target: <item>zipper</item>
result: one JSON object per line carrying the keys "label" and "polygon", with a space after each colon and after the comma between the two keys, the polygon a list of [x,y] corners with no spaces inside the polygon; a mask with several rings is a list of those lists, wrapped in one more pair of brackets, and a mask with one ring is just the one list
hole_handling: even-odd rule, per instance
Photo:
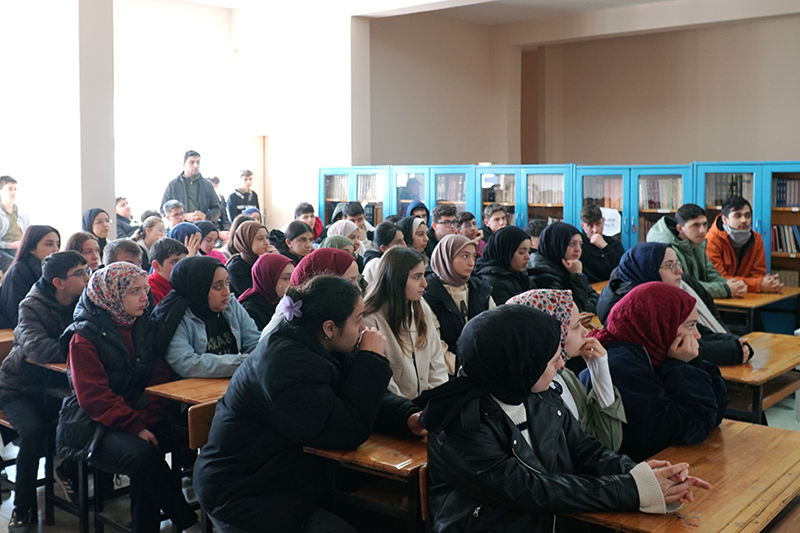
{"label": "zipper", "polygon": [[415,351],[412,351],[412,361],[414,366],[416,377],[417,393],[418,397],[421,393],[420,388],[420,378],[415,355]]}
{"label": "zipper", "polygon": [[473,517],[478,518],[479,516],[480,510],[482,506],[483,505],[480,505],[474,509],[473,514],[472,512]]}
{"label": "zipper", "polygon": [[521,459],[517,453],[515,448],[512,447],[512,452],[515,457],[526,467],[532,471],[538,474],[542,474],[542,472],[541,472],[529,465],[523,460]]}

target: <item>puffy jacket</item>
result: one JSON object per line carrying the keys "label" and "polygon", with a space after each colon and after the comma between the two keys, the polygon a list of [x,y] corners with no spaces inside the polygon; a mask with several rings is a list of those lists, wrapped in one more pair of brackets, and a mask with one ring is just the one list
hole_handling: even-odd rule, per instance
{"label": "puffy jacket", "polygon": [[[197,180],[199,180],[198,195],[198,210],[203,212],[209,221],[214,222],[218,219],[221,213],[221,207],[219,202],[219,198],[214,189],[212,184],[198,174]],[[162,197],[161,206],[171,199],[179,200],[185,207],[186,211],[189,211],[188,200],[188,196],[186,188],[186,179],[182,173],[177,177],[170,181]]]}
{"label": "puffy jacket", "polygon": [[252,287],[252,266],[238,254],[231,257],[226,265],[229,275],[228,285],[234,296],[238,298],[244,291]]}
{"label": "puffy jacket", "polygon": [[528,274],[536,288],[558,289],[571,290],[574,301],[580,312],[586,312],[595,313],[599,295],[591,286],[586,275],[582,273],[578,274],[565,273],[551,261],[537,252],[531,255],[528,270]]}
{"label": "puffy jacket", "polygon": [[242,304],[242,306],[255,323],[256,327],[259,331],[263,330],[270,321],[275,313],[276,305],[271,304],[260,294],[256,293],[247,298]]}
{"label": "puffy jacket", "polygon": [[583,265],[583,272],[587,277],[590,284],[608,280],[612,270],[617,267],[625,251],[622,243],[611,237],[603,236],[607,244],[605,248],[601,249],[593,244],[585,233],[581,233],[583,244],[581,260]]}
{"label": "puffy jacket", "polygon": [[708,232],[706,238],[706,253],[710,261],[718,272],[725,278],[735,278],[745,282],[748,292],[760,293],[762,281],[767,272],[765,247],[761,235],[751,230],[751,237],[738,253],[724,228],[720,213],[715,220]]}
{"label": "puffy jacket", "polygon": [[11,329],[16,327],[18,320],[19,304],[41,276],[42,272],[41,262],[32,253],[14,263],[4,277],[0,286],[0,328]]}
{"label": "puffy jacket", "polygon": [[729,298],[731,294],[725,279],[715,268],[706,254],[706,241],[699,245],[694,245],[687,239],[680,239],[678,235],[677,224],[675,220],[665,216],[660,219],[649,231],[647,235],[647,242],[658,242],[669,244],[676,253],[677,257],[681,262],[683,271],[698,280],[713,298]]}
{"label": "puffy jacket", "polygon": [[474,275],[489,284],[492,288],[491,296],[497,305],[504,304],[508,299],[521,293],[537,287],[531,283],[527,275],[523,272],[514,272],[510,270],[497,261],[483,258],[479,258],[476,264]]}

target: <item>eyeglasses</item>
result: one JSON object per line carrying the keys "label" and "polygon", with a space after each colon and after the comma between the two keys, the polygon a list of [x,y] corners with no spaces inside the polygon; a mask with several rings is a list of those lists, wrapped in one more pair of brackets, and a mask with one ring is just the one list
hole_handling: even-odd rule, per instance
{"label": "eyeglasses", "polygon": [[454,220],[442,220],[438,222],[437,221],[437,225],[442,225],[446,227],[452,227],[456,225],[456,221]]}
{"label": "eyeglasses", "polygon": [[169,218],[184,218],[185,214],[184,212],[180,212],[182,213],[178,213],[166,215],[168,219]]}
{"label": "eyeglasses", "polygon": [[92,273],[92,269],[90,267],[86,267],[85,269],[78,270],[71,274],[67,274],[66,277],[76,277],[80,278],[85,277],[90,277]]}
{"label": "eyeglasses", "polygon": [[114,221],[110,218],[108,219],[95,220],[93,223],[93,225],[101,225],[110,224]]}
{"label": "eyeglasses", "polygon": [[477,223],[467,222],[462,224],[462,227],[466,229],[472,229],[477,227]]}
{"label": "eyeglasses", "polygon": [[682,269],[682,263],[678,260],[677,260],[673,263],[669,263],[671,264],[661,266],[660,269],[668,269],[672,271],[674,274],[675,270]]}

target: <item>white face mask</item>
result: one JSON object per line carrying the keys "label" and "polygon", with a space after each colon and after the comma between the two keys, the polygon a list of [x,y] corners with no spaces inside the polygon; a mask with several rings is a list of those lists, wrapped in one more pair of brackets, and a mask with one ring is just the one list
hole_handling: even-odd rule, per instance
{"label": "white face mask", "polygon": [[743,246],[747,243],[751,236],[751,229],[743,230],[737,230],[732,228],[723,222],[723,226],[729,236],[733,242],[735,247],[739,247]]}

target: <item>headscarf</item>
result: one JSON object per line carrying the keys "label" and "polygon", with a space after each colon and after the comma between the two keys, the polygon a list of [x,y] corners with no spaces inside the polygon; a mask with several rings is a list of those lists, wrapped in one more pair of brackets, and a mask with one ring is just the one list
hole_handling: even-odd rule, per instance
{"label": "headscarf", "polygon": [[567,290],[541,289],[535,289],[520,294],[509,299],[505,304],[517,304],[526,305],[540,310],[557,319],[561,325],[560,334],[561,352],[566,361],[568,357],[565,350],[565,345],[569,330],[569,326],[571,321],[571,315],[574,302],[571,291]]}
{"label": "headscarf", "polygon": [[538,253],[552,262],[562,271],[566,271],[562,261],[567,250],[571,239],[574,235],[579,235],[580,231],[574,226],[561,222],[555,222],[545,227],[539,238]]}
{"label": "headscarf", "polygon": [[258,232],[262,228],[266,230],[266,227],[255,221],[246,221],[239,226],[236,231],[233,239],[235,248],[243,259],[251,266],[256,262],[259,256],[252,252],[252,244]]}
{"label": "headscarf", "polygon": [[430,212],[426,205],[425,205],[423,201],[419,200],[415,200],[410,203],[407,207],[405,215],[407,216],[411,216],[411,213],[416,209],[420,207],[424,208],[426,212],[426,216],[423,220],[427,223],[430,218]]}
{"label": "headscarf", "polygon": [[335,222],[339,220],[337,220],[337,216],[341,215],[343,217],[343,213],[344,209],[347,205],[347,202],[340,202],[338,203],[337,203],[331,215],[331,220]]}
{"label": "headscarf", "polygon": [[170,229],[167,236],[178,241],[182,244],[184,244],[186,238],[197,233],[202,233],[201,229],[193,223],[187,222],[182,222]]}
{"label": "headscarf", "polygon": [[100,248],[101,260],[102,262],[102,254],[107,242],[107,238],[99,238],[93,231],[93,224],[96,217],[101,213],[109,214],[105,210],[98,208],[91,208],[84,213],[82,217],[82,225],[83,231],[87,232],[97,237]]}
{"label": "headscarf", "polygon": [[658,368],[666,361],[669,348],[677,336],[677,330],[695,308],[695,299],[683,290],[664,282],[647,282],[632,289],[614,306],[608,316],[605,329],[589,333],[605,346],[618,341],[634,343],[645,348],[653,365]]}
{"label": "headscarf", "polygon": [[243,214],[250,216],[251,215],[254,213],[259,213],[260,215],[260,211],[258,208],[254,207],[249,207],[243,211]]}
{"label": "headscarf", "polygon": [[263,296],[266,301],[273,305],[277,304],[279,300],[276,290],[276,285],[285,267],[293,261],[282,254],[264,254],[257,259],[251,270],[252,276],[252,287],[247,289],[239,296],[238,301],[243,302],[256,293]]}
{"label": "headscarf", "polygon": [[402,230],[405,242],[408,248],[413,249],[413,237],[417,230],[421,224],[428,224],[425,220],[415,216],[407,216],[396,223]]}
{"label": "headscarf", "polygon": [[624,253],[619,263],[618,272],[619,278],[624,282],[628,282],[637,285],[649,282],[658,281],[662,281],[659,270],[664,259],[665,253],[668,245],[663,243],[639,243],[632,247]]}
{"label": "headscarf", "polygon": [[463,235],[454,234],[450,234],[441,239],[433,251],[431,257],[430,264],[433,271],[445,284],[453,286],[461,286],[469,282],[469,277],[458,274],[453,266],[453,261],[462,251],[465,247],[470,245],[475,246],[475,243]]}
{"label": "headscarf", "polygon": [[340,220],[331,225],[328,231],[328,236],[340,235],[345,237],[349,237],[353,233],[358,231],[358,226],[353,222],[349,220]]}
{"label": "headscarf", "polygon": [[319,248],[332,248],[342,250],[347,246],[353,246],[353,243],[346,237],[341,235],[327,236],[320,244]]}
{"label": "headscarf", "polygon": [[212,222],[206,220],[202,220],[194,223],[194,225],[200,229],[201,235],[201,239],[205,239],[211,232],[215,231],[219,232],[219,228]]}
{"label": "headscarf", "polygon": [[498,262],[504,267],[509,268],[514,255],[522,242],[531,238],[525,231],[515,226],[505,226],[492,235],[484,248],[482,256],[485,260],[493,260]]}
{"label": "headscarf", "polygon": [[341,277],[353,263],[354,259],[349,253],[333,248],[320,248],[311,253],[303,258],[297,265],[291,276],[291,286],[297,286],[301,285],[306,281],[322,274],[329,274]]}
{"label": "headscarf", "polygon": [[[108,312],[114,321],[126,326],[132,325],[138,317],[134,317],[125,312],[123,302],[125,296],[130,286],[141,276],[146,276],[146,272],[137,266],[126,262],[115,262],[93,273],[86,290],[88,298],[92,303]],[[145,284],[145,290],[149,291],[149,286]]]}

